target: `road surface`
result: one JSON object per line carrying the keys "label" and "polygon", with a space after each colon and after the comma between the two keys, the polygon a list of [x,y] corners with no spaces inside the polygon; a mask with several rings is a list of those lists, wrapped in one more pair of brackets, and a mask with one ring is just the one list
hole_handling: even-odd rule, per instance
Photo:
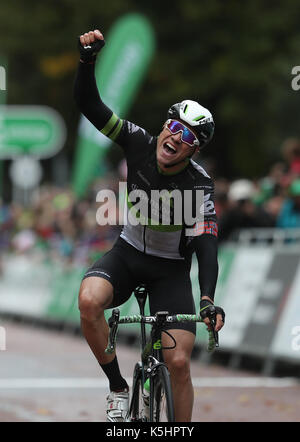
{"label": "road surface", "polygon": [[[5,332],[5,347],[2,341],[0,356],[0,422],[98,422],[105,421],[104,407],[108,384],[83,338],[60,332],[4,320],[0,320],[0,329]],[[193,359],[192,366],[192,373],[195,391],[195,402],[192,422],[300,422],[300,384],[294,379],[267,378],[214,365],[204,365]],[[138,349],[119,344],[118,349],[118,356],[124,377],[131,379],[134,360],[138,359]]]}

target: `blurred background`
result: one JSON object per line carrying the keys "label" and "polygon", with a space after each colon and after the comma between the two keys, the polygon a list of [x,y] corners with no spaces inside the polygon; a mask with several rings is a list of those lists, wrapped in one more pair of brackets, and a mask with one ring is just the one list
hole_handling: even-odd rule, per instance
{"label": "blurred background", "polygon": [[[1,108],[0,117],[0,313],[2,318],[23,318],[35,323],[51,323],[63,330],[79,330],[77,296],[82,274],[93,261],[110,249],[120,231],[120,226],[100,226],[96,224],[97,192],[102,189],[118,191],[119,181],[126,181],[126,171],[121,148],[91,134],[73,99],[73,86],[78,62],[77,39],[79,34],[98,28],[103,32],[107,44],[97,63],[98,80],[103,100],[122,116],[158,136],[170,105],[187,98],[196,100],[213,112],[216,128],[213,140],[196,159],[215,180],[215,201],[219,224],[219,254],[220,272],[216,299],[228,314],[218,353],[209,357],[203,351],[205,336],[199,333],[195,356],[210,363],[227,364],[232,368],[253,369],[265,375],[299,376],[300,348],[300,145],[299,87],[292,70],[300,64],[300,10],[297,0],[243,2],[214,0],[158,1],[116,0],[104,5],[93,0],[85,0],[84,4],[68,0],[21,1],[13,0],[1,5],[0,24]],[[128,39],[132,51],[140,43],[141,66],[134,74],[135,84],[129,84],[134,58],[122,38],[126,23],[132,33]],[[120,92],[130,91],[122,104],[110,93],[109,78],[124,78]],[[192,277],[196,301],[199,297],[197,269],[193,266]],[[136,306],[129,302],[122,312],[136,311]]]}

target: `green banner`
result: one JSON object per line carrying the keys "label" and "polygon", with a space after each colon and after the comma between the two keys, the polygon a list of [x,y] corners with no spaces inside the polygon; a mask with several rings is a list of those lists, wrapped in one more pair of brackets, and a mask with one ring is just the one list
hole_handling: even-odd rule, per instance
{"label": "green banner", "polygon": [[[106,45],[98,57],[95,74],[101,97],[105,104],[120,117],[125,117],[144,76],[154,52],[155,44],[153,30],[147,19],[139,14],[129,14],[119,19],[108,35],[105,35]],[[83,115],[80,121],[73,176],[73,189],[78,196],[84,195],[87,187],[96,175],[99,168],[101,160],[112,142],[97,130]]]}

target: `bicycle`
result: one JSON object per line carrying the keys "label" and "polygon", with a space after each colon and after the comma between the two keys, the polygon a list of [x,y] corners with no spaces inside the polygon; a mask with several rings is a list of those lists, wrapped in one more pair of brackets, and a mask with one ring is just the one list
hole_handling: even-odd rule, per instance
{"label": "bicycle", "polygon": [[[176,342],[173,336],[167,331],[163,329],[166,324],[182,322],[204,322],[200,315],[183,314],[169,315],[167,311],[158,312],[153,316],[145,316],[144,309],[147,296],[147,290],[145,285],[141,285],[135,289],[134,293],[138,303],[140,311],[140,315],[125,316],[120,317],[120,309],[113,309],[112,314],[108,321],[110,330],[108,344],[106,349],[106,353],[114,353],[116,345],[116,337],[119,324],[137,323],[141,323],[141,360],[135,364],[133,375],[132,393],[130,402],[128,415],[125,421],[130,422],[161,422],[165,420],[168,422],[175,422],[173,397],[169,372],[167,367],[163,361],[162,354],[162,350],[172,349],[176,347]],[[215,323],[215,313],[214,306],[209,307],[211,313],[210,317],[212,329],[208,330],[209,336],[207,351],[212,352],[219,345],[218,340],[218,334],[214,331]],[[167,347],[162,347],[161,338],[162,333],[168,334],[174,342],[173,346]],[[146,333],[145,324],[151,324],[151,332],[148,341],[146,339]]]}

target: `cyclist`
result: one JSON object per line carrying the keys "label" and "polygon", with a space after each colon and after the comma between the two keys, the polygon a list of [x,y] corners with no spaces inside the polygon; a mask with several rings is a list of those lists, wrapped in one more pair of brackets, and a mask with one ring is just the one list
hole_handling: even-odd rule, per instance
{"label": "cyclist", "polygon": [[[195,152],[206,145],[213,137],[214,125],[211,113],[195,101],[188,100],[172,105],[168,112],[168,117],[158,137],[152,136],[139,126],[119,117],[103,103],[99,94],[94,74],[94,65],[98,53],[104,45],[104,37],[98,29],[81,35],[79,41],[80,61],[74,87],[74,96],[80,110],[97,129],[120,145],[124,150],[128,168],[127,185],[128,195],[127,200],[128,210],[134,205],[129,193],[134,190],[149,197],[147,204],[152,207],[151,190],[179,191],[183,196],[183,208],[185,199],[185,190],[190,190],[193,196],[188,206],[195,206],[196,190],[200,190],[205,194],[200,209],[204,219],[191,225],[171,223],[167,225],[161,223],[127,223],[112,249],[90,267],[84,276],[79,292],[79,304],[82,332],[109,381],[110,392],[107,398],[107,421],[123,420],[128,408],[128,386],[120,371],[117,356],[104,354],[108,338],[108,327],[104,315],[104,309],[118,306],[128,300],[137,284],[146,283],[149,291],[150,314],[168,310],[170,314],[183,313],[195,314],[195,309],[190,278],[191,255],[195,251],[199,266],[200,310],[206,324],[211,327],[207,307],[213,304],[218,271],[217,252],[217,223],[213,200],[213,182],[204,169],[191,159]],[[164,351],[164,358],[170,372],[174,401],[176,421],[191,421],[194,394],[190,373],[190,360],[195,338],[196,324],[172,324],[169,328],[177,343],[175,350]],[[223,327],[225,314],[221,307],[217,307],[215,331],[219,331]],[[173,345],[168,336],[163,333],[162,346]],[[162,210],[160,206],[158,220],[162,220]],[[171,216],[174,222],[174,209]]]}

